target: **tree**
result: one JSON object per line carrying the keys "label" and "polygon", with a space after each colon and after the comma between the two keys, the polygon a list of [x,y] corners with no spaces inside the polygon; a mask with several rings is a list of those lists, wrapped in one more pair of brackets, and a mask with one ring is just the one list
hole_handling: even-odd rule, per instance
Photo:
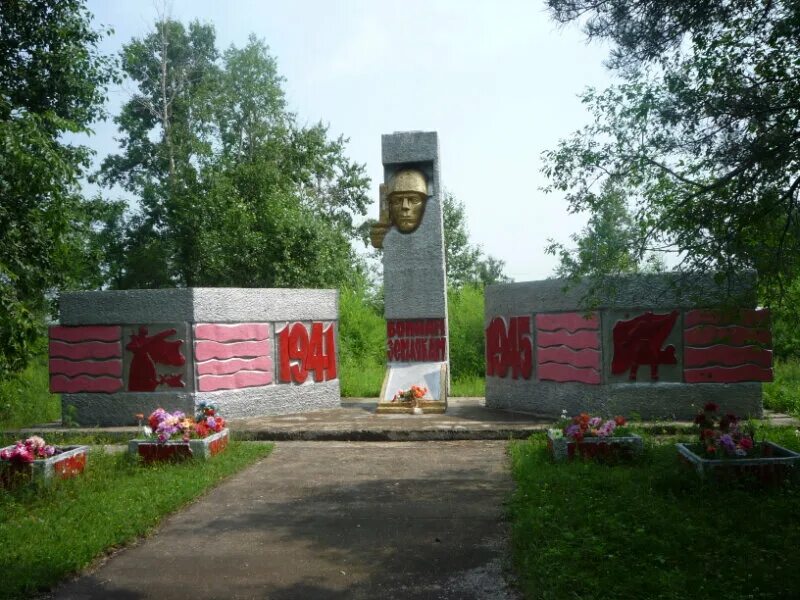
{"label": "tree", "polygon": [[213,26],[191,23],[187,30],[181,23],[161,19],[152,33],[123,47],[123,70],[138,89],[117,119],[122,137],[122,153],[106,158],[100,176],[106,184],[120,184],[140,200],[140,209],[127,221],[122,286],[159,287],[176,285],[303,286],[337,285],[357,275],[359,263],[349,243],[357,233],[354,218],[366,212],[368,180],[363,167],[345,158],[345,138],[330,140],[323,124],[300,128],[293,114],[288,111],[276,62],[263,42],[252,36],[243,48],[231,47],[221,54],[216,50]]}
{"label": "tree", "polygon": [[64,142],[65,133],[88,133],[90,124],[103,116],[106,86],[113,74],[113,62],[99,53],[97,46],[105,33],[91,28],[91,17],[82,0],[5,0],[0,11],[0,130],[0,318],[0,379],[22,368],[27,360],[30,345],[37,336],[54,290],[76,277],[73,261],[80,246],[71,237],[72,225],[86,220],[85,207],[79,194],[78,179],[88,166],[90,154],[88,148]]}
{"label": "tree", "polygon": [[470,243],[466,220],[464,205],[449,192],[445,192],[443,204],[443,217],[446,271],[449,285],[459,288],[467,284],[489,285],[494,283],[511,281],[503,272],[505,265],[503,261],[490,256],[484,256],[481,248]]}
{"label": "tree", "polygon": [[556,276],[576,281],[581,279],[611,275],[618,275],[643,271],[660,271],[665,269],[658,256],[652,254],[646,257],[644,264],[631,249],[633,238],[635,234],[632,230],[633,220],[621,194],[608,192],[606,201],[597,207],[590,217],[587,226],[578,234],[572,235],[575,248],[567,248],[562,244],[551,240],[546,250],[548,254],[558,255],[560,263],[556,268]]}
{"label": "tree", "polygon": [[[571,210],[601,215],[623,193],[633,206],[631,233],[624,246],[637,262],[650,253],[673,253],[681,271],[714,274],[718,281],[731,280],[742,270],[756,270],[764,292],[763,302],[782,301],[787,287],[800,272],[800,102],[800,4],[786,0],[710,0],[702,3],[685,0],[547,0],[553,17],[562,24],[580,19],[589,38],[605,39],[615,44],[608,64],[623,80],[602,93],[590,89],[582,95],[593,116],[593,122],[545,154],[545,172],[551,181],[547,189],[566,191]],[[606,273],[615,267],[613,261],[601,269]]]}

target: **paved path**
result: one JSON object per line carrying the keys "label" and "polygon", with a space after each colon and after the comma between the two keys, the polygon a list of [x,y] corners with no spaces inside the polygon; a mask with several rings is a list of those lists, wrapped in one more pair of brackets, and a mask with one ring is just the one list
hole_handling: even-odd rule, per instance
{"label": "paved path", "polygon": [[276,600],[368,598],[497,599],[517,598],[503,579],[507,561],[507,537],[503,521],[504,503],[512,486],[503,441],[457,441],[453,442],[279,442],[271,456],[235,476],[186,509],[166,520],[155,535],[113,557],[94,571],[55,590],[58,599],[113,598],[122,600],[146,598],[267,598]]}

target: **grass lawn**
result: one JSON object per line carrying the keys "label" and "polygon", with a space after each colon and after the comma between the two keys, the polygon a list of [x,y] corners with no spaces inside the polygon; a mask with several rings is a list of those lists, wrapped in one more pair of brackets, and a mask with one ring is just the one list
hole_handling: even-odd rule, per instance
{"label": "grass lawn", "polygon": [[[800,484],[773,489],[752,490],[702,483],[690,469],[678,461],[672,439],[658,444],[649,439],[645,456],[639,464],[608,467],[589,463],[553,464],[547,459],[544,434],[510,446],[512,466],[517,485],[510,506],[514,560],[520,583],[527,598],[567,599],[654,598],[800,598]],[[767,438],[798,451],[800,440],[793,428],[769,429]]]}
{"label": "grass lawn", "polygon": [[66,576],[79,571],[100,555],[151,531],[163,517],[201,495],[223,479],[269,454],[273,446],[267,444],[231,442],[226,451],[209,460],[145,467],[138,464],[126,454],[110,455],[99,452],[91,453],[84,476],[58,483],[51,488],[8,491],[0,490],[0,572],[2,576],[0,598],[17,598],[48,588]]}

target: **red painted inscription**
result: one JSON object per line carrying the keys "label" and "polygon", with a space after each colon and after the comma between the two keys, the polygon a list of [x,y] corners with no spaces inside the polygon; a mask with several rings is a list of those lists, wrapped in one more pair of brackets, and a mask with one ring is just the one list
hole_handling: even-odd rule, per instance
{"label": "red painted inscription", "polygon": [[387,321],[387,357],[390,362],[442,362],[446,360],[446,335],[444,319],[421,319],[419,320],[393,320]]}
{"label": "red painted inscription", "polygon": [[337,373],[335,339],[333,324],[324,329],[323,323],[318,322],[312,323],[310,337],[306,325],[298,322],[287,326],[278,333],[279,343],[280,366],[279,373],[280,381],[286,383],[304,383],[307,379],[310,371],[313,371],[314,382],[319,382],[337,379]]}
{"label": "red painted inscription", "polygon": [[532,357],[531,320],[529,316],[509,317],[507,326],[504,317],[495,317],[490,323],[486,330],[486,344],[487,376],[506,377],[510,368],[512,378],[517,380],[520,376],[524,379],[530,379],[532,372]]}

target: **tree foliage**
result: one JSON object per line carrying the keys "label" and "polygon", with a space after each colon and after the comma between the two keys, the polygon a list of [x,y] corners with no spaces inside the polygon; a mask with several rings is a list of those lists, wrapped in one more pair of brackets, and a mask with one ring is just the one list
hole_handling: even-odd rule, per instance
{"label": "tree foliage", "polygon": [[485,285],[511,281],[503,272],[505,265],[504,261],[489,256],[485,256],[480,247],[472,244],[469,239],[469,232],[467,226],[464,205],[449,192],[445,192],[443,204],[443,217],[446,269],[448,285],[459,288],[467,284],[476,284]]}
{"label": "tree foliage", "polygon": [[78,179],[88,166],[90,154],[87,148],[63,141],[64,134],[86,132],[93,121],[103,116],[106,86],[112,76],[113,63],[96,49],[105,32],[92,29],[90,16],[82,0],[5,0],[0,9],[0,182],[0,378],[23,367],[44,315],[47,311],[51,292],[60,286],[74,284],[80,277],[81,261],[86,260],[84,240],[75,235],[76,228],[87,222],[87,209],[79,193]]}
{"label": "tree foliage", "polygon": [[705,2],[675,0],[547,0],[552,16],[559,22],[581,21],[589,38],[606,39],[614,45],[608,64],[622,80],[602,93],[589,88],[582,96],[593,117],[590,124],[545,154],[545,174],[551,179],[548,189],[565,191],[572,211],[588,211],[597,216],[622,197],[631,209],[633,220],[625,247],[637,262],[650,253],[673,253],[680,269],[697,273],[715,273],[719,281],[743,270],[756,270],[765,293],[764,302],[780,301],[800,271],[800,60],[800,4],[786,0],[709,0]]}
{"label": "tree foliage", "polygon": [[122,287],[215,286],[228,285],[262,287],[337,285],[358,275],[358,263],[349,244],[358,230],[353,220],[366,212],[368,182],[363,166],[351,162],[344,154],[346,139],[329,139],[325,125],[300,126],[288,110],[276,62],[263,42],[252,36],[243,48],[232,47],[221,53],[216,49],[214,27],[194,22],[187,27],[173,20],[160,20],[152,33],[123,46],[122,65],[126,76],[137,88],[116,119],[121,135],[121,153],[106,158],[99,177],[106,185],[120,185],[139,201],[139,209],[125,221],[122,260],[116,285]]}

